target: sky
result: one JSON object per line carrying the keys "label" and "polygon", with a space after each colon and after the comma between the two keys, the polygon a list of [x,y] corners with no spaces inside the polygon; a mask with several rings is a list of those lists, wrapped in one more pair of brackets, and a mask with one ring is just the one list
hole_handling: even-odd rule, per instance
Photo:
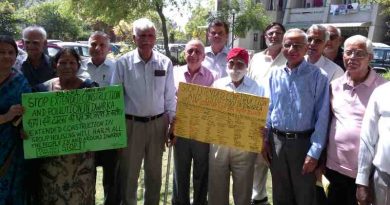
{"label": "sky", "polygon": [[[174,21],[180,29],[184,31],[184,27],[185,25],[188,21],[191,15],[191,11],[188,6],[186,6],[178,8],[174,6],[170,5],[169,6],[163,9],[163,12],[166,17]],[[204,7],[208,7],[209,5],[209,1],[211,0],[197,0],[200,1],[200,5]],[[192,1],[188,1],[194,6],[194,8],[197,1],[193,0]]]}

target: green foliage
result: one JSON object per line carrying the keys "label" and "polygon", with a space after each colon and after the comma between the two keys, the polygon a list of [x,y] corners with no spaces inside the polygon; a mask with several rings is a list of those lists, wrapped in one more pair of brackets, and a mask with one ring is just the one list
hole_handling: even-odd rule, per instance
{"label": "green foliage", "polygon": [[13,37],[17,36],[20,32],[17,26],[20,21],[16,16],[15,13],[15,8],[13,3],[10,3],[7,1],[3,2],[0,2],[0,34],[13,36]]}
{"label": "green foliage", "polygon": [[227,22],[232,22],[233,16],[234,15],[235,22],[234,23],[234,35],[241,37],[245,37],[246,33],[251,29],[256,30],[262,30],[270,23],[270,19],[269,19],[263,6],[261,3],[256,3],[252,0],[243,0],[242,2],[238,0],[232,0],[230,5],[226,2],[222,2],[220,12],[212,16],[210,16],[209,21],[211,21],[216,18],[224,19]]}
{"label": "green foliage", "polygon": [[192,10],[192,14],[190,18],[185,27],[186,32],[187,34],[187,38],[197,38],[201,40],[205,43],[206,41],[206,28],[203,27],[208,25],[207,19],[208,21],[209,14],[208,10],[202,6],[198,5],[197,7]]}
{"label": "green foliage", "polygon": [[388,73],[384,73],[383,76],[385,79],[390,81],[390,72],[386,72]]}
{"label": "green foliage", "polygon": [[80,37],[85,35],[83,32],[83,22],[79,19],[72,13],[68,11],[67,7],[68,5],[60,0],[56,1],[46,2],[33,6],[26,10],[22,12],[22,16],[27,20],[27,24],[34,25],[32,24],[39,25],[45,28],[48,34],[48,38],[66,40],[76,40]]}
{"label": "green foliage", "polygon": [[389,15],[390,13],[390,0],[360,0],[360,3],[365,4],[371,3],[380,4],[382,10],[382,14],[387,15]]}

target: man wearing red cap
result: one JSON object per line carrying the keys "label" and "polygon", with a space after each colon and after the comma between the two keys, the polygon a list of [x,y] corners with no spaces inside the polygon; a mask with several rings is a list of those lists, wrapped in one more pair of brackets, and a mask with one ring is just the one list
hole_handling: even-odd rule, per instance
{"label": "man wearing red cap", "polygon": [[[209,163],[209,191],[208,204],[212,205],[229,204],[229,197],[230,175],[232,175],[234,180],[233,189],[234,205],[246,205],[250,204],[251,200],[253,177],[254,161],[256,157],[256,153],[249,152],[220,145],[214,144],[210,146]],[[246,76],[249,58],[248,52],[242,48],[234,48],[227,54],[227,69],[228,77],[222,78],[213,83],[213,87],[234,92],[246,93],[260,96],[264,96],[264,89],[257,84],[257,83]]]}

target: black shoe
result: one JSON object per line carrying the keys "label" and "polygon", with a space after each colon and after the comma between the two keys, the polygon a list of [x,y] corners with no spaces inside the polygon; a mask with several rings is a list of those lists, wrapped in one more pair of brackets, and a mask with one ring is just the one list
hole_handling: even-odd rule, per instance
{"label": "black shoe", "polygon": [[266,197],[260,200],[251,200],[251,205],[270,205],[268,202],[268,197]]}

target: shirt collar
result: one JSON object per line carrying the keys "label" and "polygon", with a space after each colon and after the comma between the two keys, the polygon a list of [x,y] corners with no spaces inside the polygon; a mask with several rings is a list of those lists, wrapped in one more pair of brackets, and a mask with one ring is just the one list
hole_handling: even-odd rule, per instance
{"label": "shirt collar", "polygon": [[[227,55],[229,51],[229,50],[225,45],[224,47],[221,51],[221,53],[220,51],[217,55],[220,53],[226,54]],[[212,51],[211,46],[209,46],[205,48],[205,53],[210,53],[214,54]]]}
{"label": "shirt collar", "polygon": [[[142,62],[146,63],[140,56],[138,50],[138,48],[137,48],[133,51],[135,52],[134,57],[134,63],[138,63]],[[153,50],[152,51],[152,55],[149,61],[148,62],[156,61],[155,60],[155,54]]]}
{"label": "shirt collar", "polygon": [[[183,70],[185,74],[191,76],[190,72],[188,70],[188,66],[186,65],[182,67]],[[200,70],[196,73],[201,75],[204,76],[204,69],[202,65],[199,69]]]}
{"label": "shirt collar", "polygon": [[[365,85],[366,87],[370,87],[374,82],[376,80],[376,76],[377,76],[375,71],[370,67],[369,68],[369,72],[367,78],[361,83],[358,85]],[[344,84],[346,84],[352,87],[353,87],[353,84],[348,74],[348,71],[346,71],[344,75],[345,76],[345,80]]]}
{"label": "shirt collar", "polygon": [[[88,65],[92,65],[97,66],[93,64],[92,59],[93,58],[88,58],[87,63]],[[108,66],[108,58],[106,58],[102,64],[98,66],[96,67],[98,67],[102,65],[104,65]]]}
{"label": "shirt collar", "polygon": [[307,66],[308,62],[305,59],[305,57],[300,64],[294,69],[290,70],[287,65],[288,62],[286,62],[284,70],[289,73],[297,73],[298,75],[302,73],[300,72],[303,72]]}

